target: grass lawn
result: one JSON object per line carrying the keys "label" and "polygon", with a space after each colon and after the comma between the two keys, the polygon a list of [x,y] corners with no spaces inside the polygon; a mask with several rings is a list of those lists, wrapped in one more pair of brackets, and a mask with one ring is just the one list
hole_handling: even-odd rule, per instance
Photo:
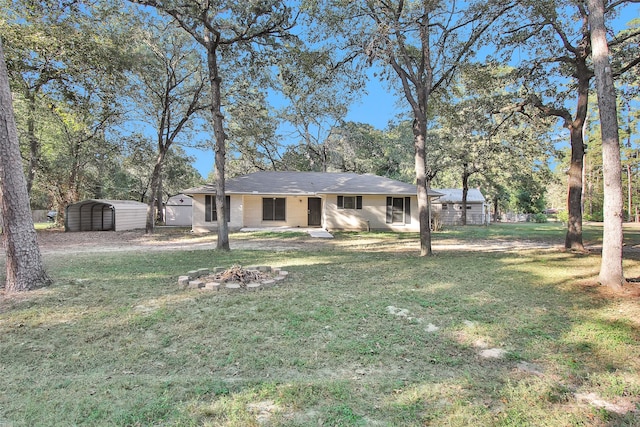
{"label": "grass lawn", "polygon": [[[576,254],[555,250],[536,250],[515,252],[442,251],[423,259],[414,250],[397,250],[397,242],[418,236],[380,233],[341,233],[323,248],[313,247],[314,240],[291,233],[280,238],[307,241],[308,251],[237,250],[227,253],[206,250],[127,253],[48,254],[45,259],[55,284],[49,288],[0,299],[0,426],[260,426],[640,426],[640,299],[636,296],[615,296],[592,284],[601,263],[598,254]],[[235,265],[272,265],[289,271],[289,279],[280,286],[258,292],[233,293],[178,289],[176,277],[196,268]],[[448,229],[434,235],[434,243],[450,240],[527,239],[562,244],[564,231],[558,223]],[[640,278],[640,253],[631,251],[625,259],[625,271],[629,278]],[[640,244],[640,228],[626,230],[627,248]],[[597,244],[601,228],[586,226],[585,242]],[[347,244],[374,235],[376,249]],[[259,234],[230,235],[232,239],[260,238]]]}

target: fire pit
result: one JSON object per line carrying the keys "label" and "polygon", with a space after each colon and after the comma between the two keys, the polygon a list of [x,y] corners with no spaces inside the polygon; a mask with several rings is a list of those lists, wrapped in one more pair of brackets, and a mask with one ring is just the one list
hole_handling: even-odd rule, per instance
{"label": "fire pit", "polygon": [[272,268],[268,266],[257,266],[243,267],[239,265],[234,265],[230,268],[216,267],[212,271],[206,268],[190,271],[185,275],[178,278],[178,285],[183,288],[196,289],[203,289],[215,291],[219,291],[224,290],[233,292],[242,291],[254,291],[272,287],[276,284],[283,282],[289,273],[278,268]]}

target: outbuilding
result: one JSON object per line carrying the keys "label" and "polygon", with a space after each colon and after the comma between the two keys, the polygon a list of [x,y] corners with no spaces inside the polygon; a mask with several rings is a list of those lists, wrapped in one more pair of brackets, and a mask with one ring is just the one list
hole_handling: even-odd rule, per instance
{"label": "outbuilding", "polygon": [[128,200],[89,199],[69,205],[65,209],[65,231],[121,231],[145,228],[147,211],[148,206],[140,202]]}
{"label": "outbuilding", "polygon": [[192,225],[192,198],[184,194],[179,194],[169,197],[165,205],[165,224],[168,226],[179,226],[184,227]]}
{"label": "outbuilding", "polygon": [[[462,225],[463,193],[462,189],[450,189],[437,189],[437,191],[443,194],[435,200],[432,204],[434,215],[439,215],[443,225]],[[490,220],[489,210],[489,206],[486,202],[485,198],[479,189],[469,188],[466,200],[466,213],[467,225],[488,225]]]}

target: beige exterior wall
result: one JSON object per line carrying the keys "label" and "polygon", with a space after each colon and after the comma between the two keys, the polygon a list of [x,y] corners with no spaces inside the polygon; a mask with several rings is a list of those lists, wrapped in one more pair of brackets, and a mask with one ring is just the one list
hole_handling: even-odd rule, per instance
{"label": "beige exterior wall", "polygon": [[[419,232],[419,215],[416,196],[411,196],[411,218],[410,223],[400,224],[386,224],[386,196],[376,195],[362,195],[362,209],[337,209],[337,193],[320,197],[322,201],[322,227],[328,230],[386,230],[398,232]],[[233,231],[245,227],[249,228],[272,227],[308,227],[308,197],[304,196],[285,197],[286,209],[285,221],[262,221],[262,200],[266,197],[284,197],[275,195],[271,196],[259,195],[231,195],[231,220],[228,228]],[[197,232],[209,232],[217,229],[217,222],[205,222],[205,195],[193,195],[193,220],[192,231]]]}
{"label": "beige exterior wall", "polygon": [[417,200],[416,196],[411,196],[411,221],[407,224],[386,224],[386,200],[387,196],[373,195],[362,195],[362,209],[338,209],[337,204],[337,194],[326,195],[325,202],[325,228],[328,230],[387,230],[399,232],[415,232],[419,231],[419,224]]}
{"label": "beige exterior wall", "polygon": [[192,232],[201,232],[210,231],[214,228],[210,228],[208,223],[205,223],[204,219],[205,199],[205,195],[200,194],[192,195]]}
{"label": "beige exterior wall", "polygon": [[[244,202],[244,227],[256,228],[263,227],[277,227],[281,226],[288,227],[308,227],[308,197],[304,196],[293,197],[258,195],[254,196],[250,195],[243,196]],[[263,221],[262,214],[263,198],[270,198],[285,198],[285,221]]]}
{"label": "beige exterior wall", "polygon": [[[308,227],[308,199],[306,196],[296,197],[285,197],[285,208],[286,210],[285,221],[262,221],[262,201],[264,197],[274,197],[281,198],[284,196],[242,195],[230,195],[231,204],[230,208],[231,218],[229,225],[229,230],[238,230],[245,227],[249,228],[272,227],[277,227],[281,226],[290,227]],[[208,232],[217,230],[217,222],[205,222],[205,195],[197,194],[193,196],[193,221],[192,230],[195,232]]]}
{"label": "beige exterior wall", "polygon": [[[192,211],[192,231],[197,233],[214,231],[217,230],[217,222],[213,221],[211,222],[205,222],[205,194],[193,194]],[[230,221],[228,225],[230,230],[237,230],[243,227],[242,208],[242,196],[230,195]]]}
{"label": "beige exterior wall", "polygon": [[237,230],[244,227],[243,218],[243,205],[242,196],[235,195],[231,195],[230,198],[231,205],[230,208],[230,217],[231,215],[229,226],[230,230]]}

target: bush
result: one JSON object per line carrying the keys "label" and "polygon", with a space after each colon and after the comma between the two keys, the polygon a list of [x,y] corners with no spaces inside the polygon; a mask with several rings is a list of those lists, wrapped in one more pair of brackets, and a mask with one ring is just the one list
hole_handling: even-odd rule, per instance
{"label": "bush", "polygon": [[596,211],[591,214],[587,213],[584,214],[582,218],[586,221],[603,222],[603,212],[601,211]]}
{"label": "bush", "polygon": [[541,213],[535,213],[537,214],[533,214],[532,217],[533,222],[538,223],[544,223],[548,222],[547,217],[545,214]]}
{"label": "bush", "polygon": [[559,211],[557,214],[557,220],[562,222],[564,224],[568,224],[568,212],[566,211]]}

